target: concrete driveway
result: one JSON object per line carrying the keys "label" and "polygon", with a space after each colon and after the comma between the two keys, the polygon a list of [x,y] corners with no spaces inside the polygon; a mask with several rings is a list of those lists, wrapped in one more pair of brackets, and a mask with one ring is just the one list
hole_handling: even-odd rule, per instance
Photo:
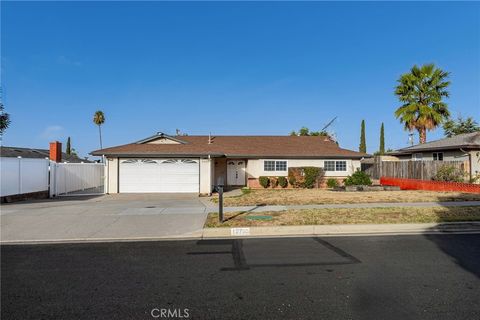
{"label": "concrete driveway", "polygon": [[1,205],[1,241],[5,243],[10,242],[55,241],[65,241],[135,239],[143,239],[164,237],[199,236],[208,212],[207,207],[208,203],[196,195],[190,194],[119,194],[91,197],[62,197],[51,200],[45,200],[7,204]]}

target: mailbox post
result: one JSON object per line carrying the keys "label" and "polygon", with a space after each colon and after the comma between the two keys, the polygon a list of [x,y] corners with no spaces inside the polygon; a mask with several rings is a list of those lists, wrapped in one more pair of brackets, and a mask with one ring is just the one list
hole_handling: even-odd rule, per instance
{"label": "mailbox post", "polygon": [[217,187],[219,198],[219,222],[222,223],[224,222],[223,211],[223,187],[224,186],[221,185],[217,186]]}

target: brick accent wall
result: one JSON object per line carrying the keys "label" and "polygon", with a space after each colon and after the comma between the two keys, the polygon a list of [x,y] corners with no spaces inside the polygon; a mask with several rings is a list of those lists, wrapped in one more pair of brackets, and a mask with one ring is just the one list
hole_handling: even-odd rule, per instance
{"label": "brick accent wall", "polygon": [[445,192],[448,191],[470,193],[480,193],[480,185],[476,184],[462,183],[450,182],[434,181],[424,180],[410,179],[406,179],[387,177],[380,177],[380,185],[393,186],[399,186],[403,190],[418,190],[437,191],[441,191]]}
{"label": "brick accent wall", "polygon": [[[247,185],[249,188],[256,189],[264,189],[260,184],[258,178],[248,178]],[[320,188],[327,188],[327,187],[326,183],[329,178],[333,178],[337,180],[339,183],[339,185],[343,185],[343,180],[346,178],[329,177],[325,177],[323,180],[321,186],[320,184]],[[274,189],[294,189],[289,185],[285,188],[278,186]]]}

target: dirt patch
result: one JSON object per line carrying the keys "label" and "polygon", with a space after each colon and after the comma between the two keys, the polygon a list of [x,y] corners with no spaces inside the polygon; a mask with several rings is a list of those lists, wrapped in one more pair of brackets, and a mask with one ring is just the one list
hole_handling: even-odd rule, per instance
{"label": "dirt patch", "polygon": [[[460,201],[480,201],[480,194],[473,194],[454,192],[411,191],[382,191],[360,192],[344,192],[321,189],[292,189],[280,190],[253,190],[249,193],[244,194],[237,196],[224,198],[224,206],[241,206],[265,204],[266,205],[290,205],[313,204],[336,204],[359,203],[374,203],[383,202],[388,203],[392,202],[396,203],[405,202],[437,202]],[[213,197],[212,201],[216,202],[217,198]]]}

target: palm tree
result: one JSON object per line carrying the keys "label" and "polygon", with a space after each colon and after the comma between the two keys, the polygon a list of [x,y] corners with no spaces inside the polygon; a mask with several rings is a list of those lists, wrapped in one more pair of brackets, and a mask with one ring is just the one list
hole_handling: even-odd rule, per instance
{"label": "palm tree", "polygon": [[4,107],[2,102],[0,100],[0,143],[1,143],[3,136],[3,135],[8,127],[9,127],[11,121],[10,119],[10,115],[4,111]]}
{"label": "palm tree", "polygon": [[427,64],[420,67],[414,65],[408,73],[401,75],[396,88],[395,93],[403,104],[395,111],[395,115],[404,125],[406,130],[413,131],[415,128],[419,133],[419,137],[420,143],[426,143],[427,130],[433,130],[443,123],[450,115],[447,104],[441,100],[444,98],[449,98],[449,93],[446,88],[451,84],[447,80],[449,73],[436,68],[434,64]]}
{"label": "palm tree", "polygon": [[99,129],[100,145],[100,149],[103,149],[102,141],[101,126],[105,121],[105,116],[103,112],[99,110],[100,111],[96,111],[93,118],[93,122],[97,125]]}

